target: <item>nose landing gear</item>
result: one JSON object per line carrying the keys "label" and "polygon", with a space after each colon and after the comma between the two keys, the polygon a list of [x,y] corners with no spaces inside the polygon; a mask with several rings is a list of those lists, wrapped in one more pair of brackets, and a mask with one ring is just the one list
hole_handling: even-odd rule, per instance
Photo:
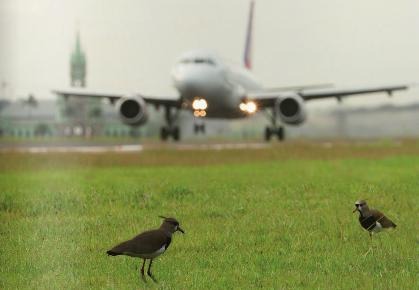
{"label": "nose landing gear", "polygon": [[[200,133],[201,131],[201,133],[205,134],[205,124],[202,120],[202,122],[196,121],[194,124],[194,134],[196,135]],[[205,117],[207,114],[205,110],[206,106],[206,100],[205,102],[205,106],[202,107],[202,109],[195,109],[193,113],[194,117],[198,120],[201,118]],[[204,101],[203,99],[199,101]],[[197,100],[193,101],[196,102],[197,102]]]}
{"label": "nose landing gear", "polygon": [[205,123],[200,123],[202,124],[195,123],[194,126],[194,134],[196,135],[200,133],[200,132],[204,134],[205,134]]}

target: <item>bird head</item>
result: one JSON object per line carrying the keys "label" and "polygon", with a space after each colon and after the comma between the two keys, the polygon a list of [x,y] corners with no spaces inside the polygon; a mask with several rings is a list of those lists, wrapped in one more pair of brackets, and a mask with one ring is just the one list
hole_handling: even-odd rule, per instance
{"label": "bird head", "polygon": [[365,212],[369,210],[369,208],[366,201],[364,200],[357,200],[355,203],[355,210],[354,208],[353,213],[357,211],[361,213],[361,215],[364,211]]}
{"label": "bird head", "polygon": [[159,216],[159,217],[164,219],[162,224],[161,227],[161,228],[165,228],[165,229],[170,231],[172,233],[176,233],[174,232],[179,231],[184,234],[185,233],[183,229],[180,227],[179,223],[175,218],[171,217],[169,217]]}

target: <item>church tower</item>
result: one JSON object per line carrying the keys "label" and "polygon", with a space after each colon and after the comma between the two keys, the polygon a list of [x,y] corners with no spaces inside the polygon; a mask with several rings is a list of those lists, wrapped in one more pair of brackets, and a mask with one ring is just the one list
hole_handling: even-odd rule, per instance
{"label": "church tower", "polygon": [[70,66],[71,87],[85,87],[86,85],[86,60],[85,53],[81,50],[80,36],[79,32],[77,32],[76,41],[76,45],[74,50],[71,55]]}
{"label": "church tower", "polygon": [[[69,96],[68,98],[63,97],[60,101],[61,107],[62,129],[61,131],[64,136],[77,136],[92,137],[90,136],[101,134],[103,120],[101,119],[102,113],[101,103],[100,99],[88,98],[81,98]],[[76,37],[76,41],[74,49],[71,54],[70,61],[70,86],[81,88],[86,87],[86,78],[87,74],[86,67],[86,56],[81,47],[80,34],[77,30]]]}

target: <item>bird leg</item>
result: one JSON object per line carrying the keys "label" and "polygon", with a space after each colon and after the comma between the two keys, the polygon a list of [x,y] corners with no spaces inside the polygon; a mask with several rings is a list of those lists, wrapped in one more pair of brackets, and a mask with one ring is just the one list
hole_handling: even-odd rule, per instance
{"label": "bird leg", "polygon": [[146,259],[143,259],[143,263],[141,269],[140,268],[141,276],[142,280],[145,282],[146,282],[145,275],[145,267]]}
{"label": "bird leg", "polygon": [[372,250],[372,247],[369,247],[368,251],[362,256],[366,257]]}
{"label": "bird leg", "polygon": [[149,276],[150,276],[153,281],[157,283],[157,281],[154,277],[151,272],[151,268],[153,260],[154,259],[150,259],[150,261],[147,273],[148,275]]}
{"label": "bird leg", "polygon": [[373,243],[372,234],[373,233],[369,232],[370,239],[370,243],[371,243],[368,250],[364,255],[365,258],[373,249]]}

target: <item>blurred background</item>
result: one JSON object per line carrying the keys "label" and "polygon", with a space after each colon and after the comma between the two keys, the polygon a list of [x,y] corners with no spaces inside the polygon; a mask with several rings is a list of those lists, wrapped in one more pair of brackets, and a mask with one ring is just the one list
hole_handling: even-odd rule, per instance
{"label": "blurred background", "polygon": [[[240,64],[242,57],[249,1],[236,0],[230,1],[157,0],[153,1],[124,0],[107,3],[98,0],[56,1],[51,0],[23,1],[0,0],[0,141],[17,140],[24,142],[36,139],[117,139],[123,137],[126,142],[138,142],[142,138],[157,138],[160,127],[163,123],[163,113],[150,107],[150,121],[144,126],[135,129],[122,123],[112,105],[105,101],[72,99],[64,100],[52,94],[50,90],[70,86],[158,95],[177,95],[170,80],[170,71],[178,56],[187,50],[195,48],[211,48],[229,60]],[[266,87],[288,86],[317,83],[333,83],[335,87],[366,86],[388,84],[415,84],[419,78],[419,38],[417,34],[419,1],[407,0],[400,3],[375,0],[333,1],[265,1],[256,1],[254,30],[253,72]],[[300,126],[287,128],[287,137],[316,139],[329,138],[364,138],[415,137],[419,135],[419,106],[418,89],[414,88],[405,92],[397,93],[391,98],[379,95],[348,98],[339,103],[335,100],[307,102],[308,121]],[[183,139],[207,139],[262,140],[262,131],[268,120],[261,114],[245,120],[206,120],[207,136],[193,136],[193,115],[184,111],[180,118]]]}

